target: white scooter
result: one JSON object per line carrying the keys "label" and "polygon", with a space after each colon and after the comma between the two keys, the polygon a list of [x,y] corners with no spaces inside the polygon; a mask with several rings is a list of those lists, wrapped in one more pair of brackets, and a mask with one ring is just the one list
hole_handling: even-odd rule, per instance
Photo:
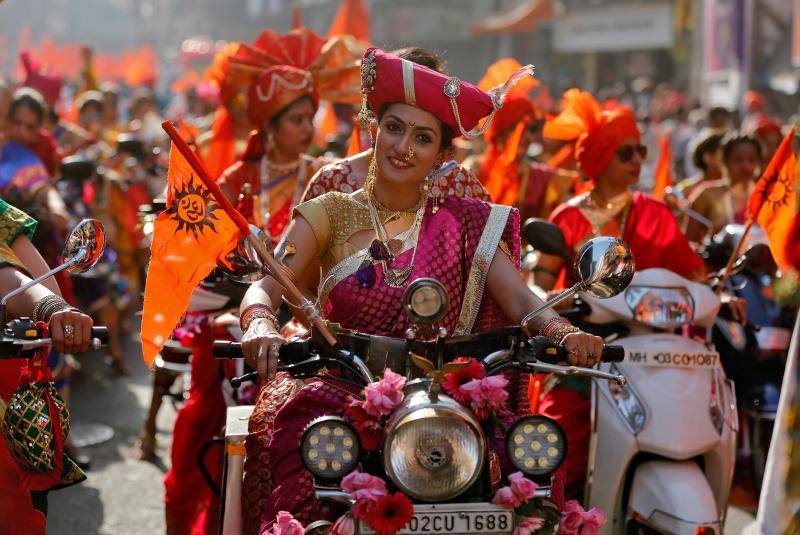
{"label": "white scooter", "polygon": [[[720,298],[707,286],[693,282],[665,269],[647,269],[636,273],[629,287],[617,296],[601,300],[581,294],[582,301],[591,308],[591,313],[583,320],[606,327],[615,321],[621,328],[605,340],[625,347],[626,357],[622,363],[599,365],[602,370],[625,375],[629,382],[623,386],[604,382],[592,384],[592,429],[584,507],[600,507],[610,520],[601,530],[602,534],[635,533],[722,534],[735,465],[738,424],[734,384],[724,375],[719,355],[706,341],[673,334],[680,326],[693,325],[708,328],[714,324],[720,305]],[[542,253],[565,256],[566,247],[561,229],[541,220],[528,220],[525,231],[528,241]]]}
{"label": "white scooter", "polygon": [[585,499],[588,506],[598,506],[607,513],[609,520],[601,533],[631,533],[642,527],[675,534],[722,533],[735,463],[738,425],[734,384],[724,375],[719,355],[704,342],[671,333],[675,328],[688,324],[710,327],[714,323],[720,304],[718,296],[707,286],[689,281],[665,269],[648,269],[637,273],[628,289],[618,296],[601,301],[588,296],[582,297],[593,309],[588,321],[595,323],[622,321],[630,330],[630,334],[613,342],[626,348],[626,357],[622,363],[600,366],[607,371],[624,374],[629,381],[623,386],[597,382],[592,385],[592,437]]}

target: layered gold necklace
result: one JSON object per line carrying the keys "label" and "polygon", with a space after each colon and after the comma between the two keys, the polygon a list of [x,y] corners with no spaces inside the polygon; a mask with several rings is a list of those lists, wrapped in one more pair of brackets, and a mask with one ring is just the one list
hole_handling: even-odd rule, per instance
{"label": "layered gold necklace", "polygon": [[[407,210],[390,210],[380,205],[374,194],[374,187],[377,167],[373,157],[370,164],[364,187],[364,197],[369,210],[371,222],[376,236],[368,248],[367,253],[357,273],[357,282],[363,287],[372,287],[376,279],[374,264],[381,264],[384,282],[391,287],[404,287],[412,273],[416,254],[420,229],[426,206],[429,191],[427,177],[417,205]],[[379,212],[390,213],[386,223],[407,214],[415,214],[412,222],[403,239],[390,238],[382,221]],[[405,268],[395,268],[389,267],[389,263],[394,262],[399,254],[410,246],[414,248],[411,260]]]}

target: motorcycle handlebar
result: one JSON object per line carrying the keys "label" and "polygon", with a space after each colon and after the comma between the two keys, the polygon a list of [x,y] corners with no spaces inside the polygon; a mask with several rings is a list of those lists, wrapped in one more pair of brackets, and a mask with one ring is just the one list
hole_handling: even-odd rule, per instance
{"label": "motorcycle handlebar", "polygon": [[[568,353],[564,347],[556,344],[550,339],[542,336],[537,336],[529,341],[532,355],[538,360],[542,362],[553,364],[566,361],[568,357]],[[625,355],[625,351],[624,347],[616,345],[606,345],[601,356],[601,362],[623,362]]]}
{"label": "motorcycle handlebar", "polygon": [[[548,338],[539,336],[530,340],[530,347],[531,355],[540,361],[554,364],[568,360],[567,350],[562,346],[556,344]],[[296,363],[306,359],[310,356],[312,346],[309,340],[288,341],[280,348],[279,359],[284,364]],[[212,353],[215,358],[226,359],[235,359],[244,358],[241,343],[226,341],[214,341]],[[606,345],[601,358],[601,362],[623,362],[626,352],[622,346],[612,345]]]}
{"label": "motorcycle handlebar", "polygon": [[[282,345],[279,352],[279,359],[281,363],[288,364],[295,363],[307,359],[310,355],[312,347],[310,340],[290,340]],[[239,359],[243,358],[243,352],[241,343],[228,341],[215,341],[213,345],[212,352],[213,358],[224,359]]]}
{"label": "motorcycle handlebar", "polygon": [[96,326],[91,328],[91,338],[99,341],[101,345],[107,345],[109,340],[109,332],[107,327],[103,326]]}

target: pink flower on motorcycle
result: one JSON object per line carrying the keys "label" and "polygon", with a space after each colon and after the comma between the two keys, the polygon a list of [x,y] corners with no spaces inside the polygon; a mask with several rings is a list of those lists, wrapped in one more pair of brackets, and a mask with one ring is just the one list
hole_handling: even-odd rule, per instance
{"label": "pink flower on motorcycle", "polygon": [[603,511],[595,507],[582,514],[583,524],[581,531],[581,535],[598,535],[600,528],[606,523],[607,519]]}
{"label": "pink flower on motorcycle", "polygon": [[538,486],[536,483],[526,478],[522,473],[518,471],[509,475],[510,488],[514,493],[522,502],[526,503],[533,498]]}
{"label": "pink flower on motorcycle", "polygon": [[338,519],[334,524],[331,529],[331,535],[355,535],[355,523],[353,519],[349,514],[345,514]]}
{"label": "pink flower on motorcycle", "polygon": [[511,510],[515,509],[521,505],[522,501],[509,486],[504,486],[497,491],[491,502],[493,504]]}
{"label": "pink flower on motorcycle", "polygon": [[391,413],[403,400],[403,392],[402,390],[405,385],[406,378],[386,368],[383,378],[379,381],[371,383],[364,389],[365,399],[363,406],[364,410],[370,415],[376,417],[382,417]]}
{"label": "pink flower on motorcycle", "polygon": [[503,409],[508,398],[508,393],[506,389],[508,381],[503,375],[492,376],[481,379],[473,379],[462,386],[461,390],[469,396],[470,406],[477,415],[482,420],[488,417],[489,412],[496,411]]}
{"label": "pink flower on motorcycle", "polygon": [[559,535],[577,535],[583,523],[584,510],[576,500],[569,500],[565,505],[561,515],[561,520],[559,526]]}
{"label": "pink flower on motorcycle", "polygon": [[522,522],[518,523],[514,530],[512,535],[529,535],[538,531],[545,525],[545,520],[540,517],[527,517]]}
{"label": "pink flower on motorcycle", "polygon": [[358,519],[362,519],[368,514],[371,507],[380,499],[388,495],[385,481],[375,476],[356,470],[343,478],[341,485],[342,490],[350,494],[356,502],[351,511],[353,518]]}
{"label": "pink flower on motorcycle", "polygon": [[442,382],[442,386],[448,394],[461,404],[467,404],[469,401],[469,396],[461,387],[465,384],[475,379],[483,379],[485,376],[485,371],[482,365],[476,359],[470,358],[460,357],[451,361],[455,364],[462,363],[469,363],[464,367],[457,371],[445,374],[445,378]]}
{"label": "pink flower on motorcycle", "polygon": [[285,511],[280,511],[277,516],[276,521],[272,528],[270,535],[304,535],[304,526],[289,513]]}

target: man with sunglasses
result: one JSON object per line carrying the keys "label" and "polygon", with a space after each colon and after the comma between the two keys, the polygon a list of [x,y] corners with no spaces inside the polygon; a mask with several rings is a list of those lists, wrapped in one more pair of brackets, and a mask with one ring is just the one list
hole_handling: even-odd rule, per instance
{"label": "man with sunglasses", "polygon": [[[705,265],[692,249],[672,213],[666,205],[641,192],[632,190],[639,179],[643,162],[647,155],[647,148],[641,144],[639,128],[630,109],[602,110],[591,94],[574,89],[564,94],[564,111],[545,125],[544,136],[575,143],[575,157],[580,169],[591,181],[592,189],[564,203],[554,211],[550,219],[562,229],[566,239],[570,260],[585,242],[596,236],[613,236],[621,238],[630,246],[636,260],[637,270],[658,267],[668,269],[690,279],[701,280],[705,274]],[[565,429],[570,449],[566,462],[568,496],[579,496],[582,491],[587,465],[590,430],[589,383],[576,378],[563,380],[553,388],[553,381],[548,380],[543,389],[546,393],[539,401],[539,412],[558,420]],[[542,255],[535,269],[535,284],[546,290],[572,285],[571,276],[564,267],[573,263],[556,256]]]}

